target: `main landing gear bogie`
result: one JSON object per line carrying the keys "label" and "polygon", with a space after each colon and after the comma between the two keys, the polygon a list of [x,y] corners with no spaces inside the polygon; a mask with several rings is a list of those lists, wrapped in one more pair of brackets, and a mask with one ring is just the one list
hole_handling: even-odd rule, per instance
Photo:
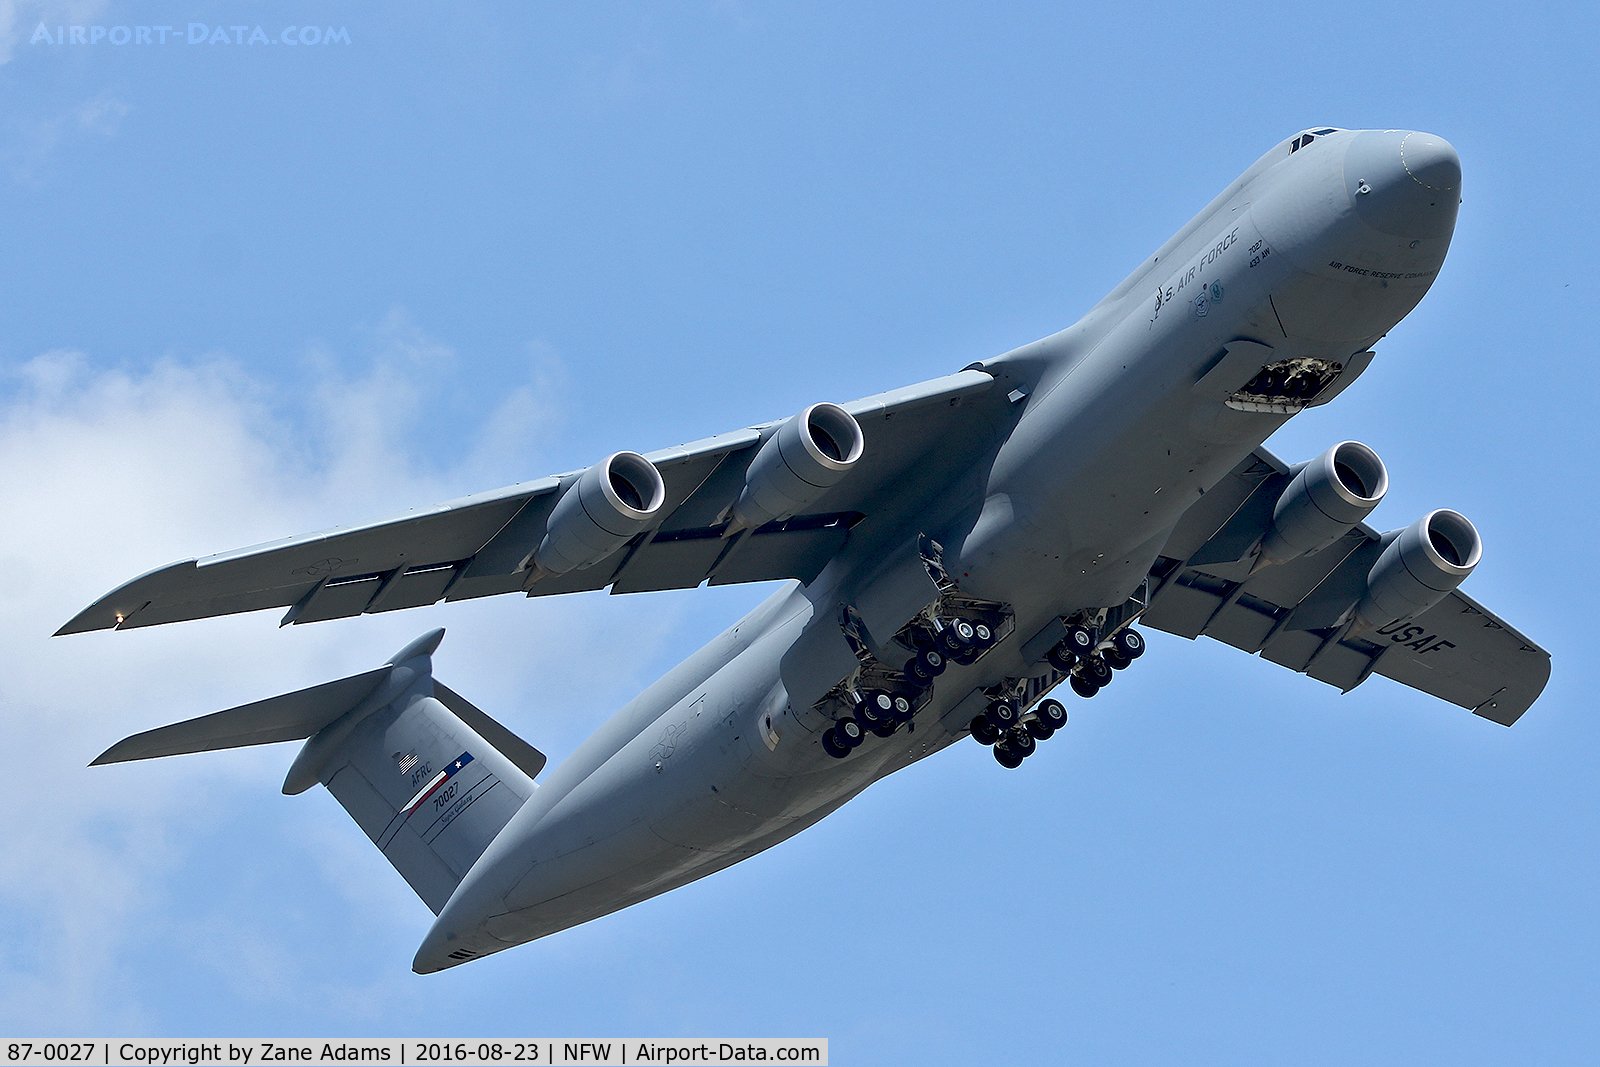
{"label": "main landing gear bogie", "polygon": [[1018,716],[1015,702],[1005,699],[993,700],[984,713],[975,717],[968,726],[972,735],[981,745],[992,746],[995,759],[1004,767],[1014,768],[1035,751],[1038,743],[1048,739],[1067,722],[1067,710],[1059,701],[1048,699],[1042,701],[1026,714]]}
{"label": "main landing gear bogie", "polygon": [[[968,665],[974,663],[998,643],[1007,617],[1003,605],[956,601],[919,616],[894,638],[914,654],[900,669],[890,668],[858,650],[864,668],[838,686],[828,695],[836,719],[820,738],[823,749],[833,758],[846,758],[866,733],[885,738],[893,735],[901,725],[911,722],[918,706],[925,703],[938,678],[953,664]],[[1012,706],[1009,714],[997,712],[996,728],[1002,732],[1017,724],[1019,710]],[[847,722],[854,738],[841,735]],[[998,735],[986,744],[1001,740]]]}
{"label": "main landing gear bogie", "polygon": [[1120,629],[1107,641],[1098,641],[1092,630],[1084,626],[1069,627],[1067,637],[1046,653],[1046,661],[1055,669],[1066,674],[1072,689],[1082,698],[1092,697],[1108,684],[1116,672],[1126,669],[1133,661],[1143,655],[1146,646],[1142,635],[1130,628]]}
{"label": "main landing gear bogie", "polygon": [[912,721],[917,709],[915,693],[874,689],[861,692],[854,704],[852,716],[837,720],[833,726],[824,732],[821,739],[822,747],[831,756],[842,759],[861,743],[867,733],[883,738],[891,736],[903,725]]}
{"label": "main landing gear bogie", "polygon": [[971,665],[997,642],[998,636],[993,625],[982,618],[959,616],[942,616],[910,628],[902,639],[917,651],[902,671],[906,683],[918,688],[928,686],[946,670],[950,664]]}

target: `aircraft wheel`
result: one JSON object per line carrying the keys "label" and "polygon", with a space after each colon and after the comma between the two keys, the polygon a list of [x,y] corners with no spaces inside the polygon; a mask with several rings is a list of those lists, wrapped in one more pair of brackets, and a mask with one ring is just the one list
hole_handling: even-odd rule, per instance
{"label": "aircraft wheel", "polygon": [[1130,628],[1120,631],[1113,639],[1113,647],[1123,656],[1130,660],[1136,659],[1143,655],[1146,645],[1142,635],[1137,631]]}
{"label": "aircraft wheel", "polygon": [[825,752],[830,756],[836,759],[844,759],[849,753],[849,749],[840,743],[832,729],[822,733],[821,744]]}
{"label": "aircraft wheel", "polygon": [[893,693],[894,717],[897,722],[909,721],[915,715],[915,707],[910,697],[903,693]]}
{"label": "aircraft wheel", "polygon": [[886,692],[879,690],[870,690],[861,694],[861,699],[855,710],[856,718],[869,728],[876,726],[893,715],[893,698]]}
{"label": "aircraft wheel", "polygon": [[842,746],[848,750],[857,747],[864,739],[864,732],[861,724],[851,717],[837,722],[830,732]]}
{"label": "aircraft wheel", "polygon": [[920,661],[920,655],[907,663],[902,673],[908,684],[920,687],[931,683],[933,676]]}
{"label": "aircraft wheel", "polygon": [[1052,731],[1059,729],[1065,725],[1068,720],[1068,713],[1066,707],[1060,702],[1050,697],[1037,704],[1033,712],[1039,721],[1049,726]]}
{"label": "aircraft wheel", "polygon": [[1018,720],[1018,713],[1014,704],[1010,701],[1002,699],[997,699],[990,702],[984,715],[1000,730],[1005,730],[1016,724]]}
{"label": "aircraft wheel", "polygon": [[917,659],[929,673],[931,677],[938,677],[946,668],[946,661],[944,655],[935,649],[927,649],[918,654]]}
{"label": "aircraft wheel", "polygon": [[1080,625],[1069,627],[1065,642],[1068,648],[1076,655],[1080,657],[1086,656],[1093,651],[1096,643],[1094,632],[1087,627]]}
{"label": "aircraft wheel", "polygon": [[992,750],[995,758],[1001,765],[1009,769],[1014,769],[1020,766],[1024,757],[1009,747],[1006,743],[1002,742],[995,745]]}
{"label": "aircraft wheel", "polygon": [[969,665],[977,661],[985,650],[978,646],[970,646],[951,653],[950,660],[960,665]]}
{"label": "aircraft wheel", "polygon": [[983,648],[991,646],[996,641],[993,629],[985,623],[976,621],[973,625],[974,635],[974,644]]}
{"label": "aircraft wheel", "polygon": [[886,738],[892,736],[895,732],[899,723],[893,719],[889,719],[868,727],[871,733],[881,738]]}
{"label": "aircraft wheel", "polygon": [[1083,667],[1086,675],[1098,686],[1102,688],[1107,685],[1113,676],[1113,670],[1103,657],[1091,656],[1084,661]]}
{"label": "aircraft wheel", "polygon": [[1073,672],[1069,679],[1072,689],[1080,696],[1086,698],[1092,697],[1098,693],[1100,687],[1095,684],[1093,680],[1078,672]]}
{"label": "aircraft wheel", "polygon": [[1025,757],[1032,754],[1036,747],[1036,741],[1033,735],[1024,727],[1020,725],[1011,728],[1007,733],[1004,742],[1014,751]]}
{"label": "aircraft wheel", "polygon": [[986,746],[995,744],[1002,737],[1002,731],[997,727],[984,715],[978,715],[972,719],[969,728],[974,739]]}
{"label": "aircraft wheel", "polygon": [[1046,660],[1052,667],[1064,673],[1069,672],[1076,665],[1078,657],[1064,641],[1052,647],[1046,654]]}
{"label": "aircraft wheel", "polygon": [[1130,659],[1120,653],[1113,647],[1107,649],[1102,653],[1102,657],[1108,667],[1118,671],[1126,669],[1131,663]]}
{"label": "aircraft wheel", "polygon": [[1048,723],[1039,718],[1031,716],[1024,720],[1023,725],[1029,735],[1036,741],[1044,741],[1049,739],[1055,731]]}
{"label": "aircraft wheel", "polygon": [[968,620],[958,618],[948,621],[938,636],[939,647],[949,654],[955,654],[970,646],[973,642],[975,634],[974,628]]}

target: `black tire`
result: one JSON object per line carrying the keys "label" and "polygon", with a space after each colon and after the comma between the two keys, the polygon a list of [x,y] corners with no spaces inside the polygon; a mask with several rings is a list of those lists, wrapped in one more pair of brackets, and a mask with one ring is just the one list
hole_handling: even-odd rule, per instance
{"label": "black tire", "polygon": [[1084,661],[1082,668],[1085,674],[1099,687],[1104,687],[1113,678],[1113,670],[1101,656],[1091,656]]}
{"label": "black tire", "polygon": [[1053,698],[1047,698],[1035,706],[1034,713],[1038,720],[1050,727],[1052,731],[1059,729],[1068,722],[1068,713],[1065,705]]}
{"label": "black tire", "polygon": [[891,717],[893,713],[893,700],[889,693],[879,690],[869,690],[861,693],[861,698],[855,709],[855,716],[864,725],[870,728]]}
{"label": "black tire", "polygon": [[973,623],[974,635],[974,643],[980,647],[987,648],[995,643],[995,635],[993,629],[981,621]]}
{"label": "black tire", "polygon": [[861,744],[865,735],[861,724],[853,718],[837,721],[831,731],[842,745],[848,749],[852,749]]}
{"label": "black tire", "polygon": [[909,721],[915,714],[915,706],[910,696],[903,693],[893,694],[895,721],[900,722]]}
{"label": "black tire", "polygon": [[1000,730],[1006,730],[1015,725],[1019,717],[1018,712],[1014,704],[1010,701],[1002,699],[997,699],[990,702],[985,712],[985,716]]}
{"label": "black tire", "polygon": [[1020,766],[1023,761],[1023,756],[1017,753],[1004,743],[998,743],[992,749],[995,758],[1001,765],[1009,769],[1014,769]]}
{"label": "black tire", "polygon": [[1124,670],[1131,664],[1131,660],[1112,647],[1105,650],[1101,656],[1107,666],[1116,671]]}
{"label": "black tire", "polygon": [[929,673],[931,677],[938,677],[946,668],[946,660],[944,655],[935,649],[928,649],[918,654],[917,659]]}
{"label": "black tire", "polygon": [[1093,631],[1087,627],[1079,625],[1069,628],[1065,642],[1068,648],[1076,655],[1082,657],[1087,655],[1095,648],[1096,640]]}
{"label": "black tire", "polygon": [[1080,696],[1086,698],[1092,697],[1098,693],[1100,687],[1083,674],[1076,671],[1070,675],[1069,683],[1074,691]]}
{"label": "black tire", "polygon": [[1026,730],[1035,741],[1044,741],[1049,739],[1056,730],[1043,720],[1035,717],[1026,718],[1023,724]]}
{"label": "black tire", "polygon": [[881,738],[886,738],[892,736],[895,732],[899,724],[896,720],[891,719],[868,727],[871,733]]}
{"label": "black tire", "polygon": [[950,661],[960,665],[969,665],[977,661],[986,649],[976,646],[970,646],[951,653],[949,657]]}
{"label": "black tire", "polygon": [[1002,732],[990,722],[986,716],[980,715],[973,718],[969,725],[969,729],[974,739],[986,746],[995,744],[1002,737]]}
{"label": "black tire", "polygon": [[1026,727],[1019,725],[1010,729],[1007,733],[1004,743],[1012,749],[1025,757],[1032,754],[1036,747],[1036,740]]}
{"label": "black tire", "polygon": [[948,623],[947,629],[952,632],[963,646],[976,644],[976,628],[970,620],[963,618],[954,618]]}
{"label": "black tire", "polygon": [[849,753],[849,749],[840,743],[832,729],[822,733],[821,744],[825,752],[830,756],[836,759],[844,759]]}
{"label": "black tire", "polygon": [[1064,673],[1071,671],[1078,661],[1078,656],[1063,642],[1052,647],[1046,654],[1046,660],[1053,668]]}
{"label": "black tire", "polygon": [[903,671],[903,676],[910,684],[920,687],[931,683],[933,676],[922,662],[919,656],[909,661]]}
{"label": "black tire", "polygon": [[1130,660],[1136,659],[1143,655],[1146,647],[1144,639],[1138,631],[1131,629],[1123,629],[1113,639],[1113,647],[1123,656]]}

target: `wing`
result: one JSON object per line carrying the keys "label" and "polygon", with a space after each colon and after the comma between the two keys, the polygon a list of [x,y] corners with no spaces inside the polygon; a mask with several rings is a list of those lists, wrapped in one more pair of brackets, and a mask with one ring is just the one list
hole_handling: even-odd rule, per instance
{"label": "wing", "polygon": [[1550,655],[1468,596],[1457,591],[1407,624],[1352,634],[1344,618],[1365,591],[1367,575],[1380,552],[1380,535],[1363,523],[1327,549],[1250,575],[1249,551],[1271,523],[1273,507],[1288,475],[1287,465],[1260,448],[1190,508],[1175,529],[1151,573],[1149,604],[1142,617],[1147,625],[1193,639],[1204,634],[1348,691],[1375,672],[1449,701],[1503,725],[1511,725],[1542,691],[1550,672]]}
{"label": "wing", "polygon": [[105,595],[62,627],[57,634],[132,628],[276,607],[289,609],[283,623],[302,623],[517,591],[543,595],[611,587],[617,593],[793,578],[811,581],[842,547],[852,528],[888,495],[885,491],[912,462],[931,454],[950,454],[955,440],[974,450],[987,445],[986,435],[953,432],[985,419],[981,407],[1009,407],[987,372],[970,370],[842,405],[859,423],[865,444],[861,459],[841,482],[824,493],[809,512],[730,538],[722,520],[745,486],[746,469],[780,422],[754,427],[649,454],[666,488],[660,521],[596,564],[530,583],[524,564],[542,539],[554,504],[582,472],[553,476],[470,496],[373,524],[333,529],[178,563],[147,573]]}

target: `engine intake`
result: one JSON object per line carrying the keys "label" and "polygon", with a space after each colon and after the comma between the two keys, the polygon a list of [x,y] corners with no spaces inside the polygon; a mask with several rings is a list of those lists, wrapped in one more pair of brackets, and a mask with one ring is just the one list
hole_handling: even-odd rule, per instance
{"label": "engine intake", "polygon": [[1371,448],[1353,440],[1338,443],[1300,468],[1283,491],[1275,507],[1273,523],[1262,544],[1256,567],[1280,563],[1327,548],[1360,522],[1376,507],[1387,491],[1389,478],[1383,462]]}
{"label": "engine intake", "polygon": [[1429,513],[1404,530],[1387,545],[1368,574],[1368,590],[1356,607],[1358,623],[1371,628],[1381,628],[1416,617],[1441,601],[1469,575],[1482,557],[1482,542],[1476,530],[1466,518],[1453,510],[1441,509]]}
{"label": "engine intake", "polygon": [[556,575],[591,566],[608,556],[649,525],[665,503],[665,483],[652,463],[637,453],[625,451],[616,453],[588,469],[565,491],[552,510],[546,524],[546,534],[532,557],[535,570]]}
{"label": "engine intake", "polygon": [[756,528],[767,523],[787,519],[806,510],[849,472],[864,452],[864,439],[857,421],[841,407],[830,403],[816,403],[784,422],[762,446],[746,471],[746,485],[732,510],[728,532]]}

